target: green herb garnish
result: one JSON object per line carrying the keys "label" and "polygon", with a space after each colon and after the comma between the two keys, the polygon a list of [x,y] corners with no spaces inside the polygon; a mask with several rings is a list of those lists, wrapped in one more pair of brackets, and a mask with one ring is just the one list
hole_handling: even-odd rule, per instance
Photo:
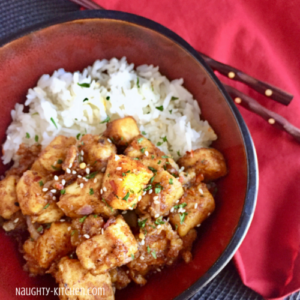
{"label": "green herb garnish", "polygon": [[93,195],[94,193],[94,192],[93,188],[90,188],[89,191],[89,195]]}
{"label": "green herb garnish", "polygon": [[79,132],[76,136],[76,139],[79,140],[81,135]]}
{"label": "green herb garnish", "polygon": [[165,110],[164,109],[162,105],[161,106],[155,107],[157,109],[161,111]]}
{"label": "green herb garnish", "polygon": [[50,166],[55,170],[60,170],[60,169],[52,165]]}
{"label": "green herb garnish", "polygon": [[174,95],[171,99],[171,101],[174,101],[180,99],[178,97],[174,97]]}
{"label": "green herb garnish", "polygon": [[58,129],[57,125],[53,118],[51,117],[50,119],[51,121],[57,129]]}
{"label": "green herb garnish", "polygon": [[110,96],[107,96],[106,99],[108,102],[110,100]]}
{"label": "green herb garnish", "polygon": [[131,258],[134,259],[134,254],[131,254]]}
{"label": "green herb garnish", "polygon": [[39,139],[38,135],[35,135],[35,142],[38,142]]}
{"label": "green herb garnish", "polygon": [[158,171],[154,168],[150,166],[148,166],[148,169],[155,173],[156,172]]}
{"label": "green herb garnish", "polygon": [[147,251],[149,254],[151,250],[149,246],[147,246]]}
{"label": "green herb garnish", "polygon": [[83,101],[84,102],[88,101],[89,99],[88,98],[84,98]]}
{"label": "green herb garnish", "polygon": [[139,144],[143,141],[143,138],[139,138],[137,141],[138,145]]}
{"label": "green herb garnish", "polygon": [[29,139],[30,137],[30,135],[27,131],[26,133],[26,138]]}
{"label": "green herb garnish", "polygon": [[146,223],[148,219],[146,219],[139,221],[138,219],[138,226],[142,228],[145,227]]}
{"label": "green herb garnish", "polygon": [[162,216],[160,217],[155,220],[155,224],[157,225],[161,225],[166,223],[162,220]]}
{"label": "green herb garnish", "polygon": [[60,192],[61,195],[64,195],[66,192],[65,188],[64,190],[63,188]]}
{"label": "green herb garnish", "polygon": [[146,135],[146,132],[144,131],[141,132],[143,133],[141,134]]}
{"label": "green herb garnish", "polygon": [[77,83],[80,87],[89,88],[90,86],[90,84],[88,83]]}
{"label": "green herb garnish", "polygon": [[84,222],[87,217],[88,216],[84,216],[78,220],[80,221],[78,222],[83,223]]}
{"label": "green herb garnish", "polygon": [[170,178],[169,180],[169,184],[171,184],[172,186],[173,182],[173,178]]}
{"label": "green herb garnish", "polygon": [[177,151],[178,156],[181,156],[180,151]]}
{"label": "green herb garnish", "polygon": [[38,233],[39,232],[42,232],[43,230],[43,226],[41,226],[37,228]]}
{"label": "green herb garnish", "polygon": [[137,77],[137,87],[140,88],[139,81],[139,77]]}
{"label": "green herb garnish", "polygon": [[49,203],[45,205],[44,208],[45,209],[47,209],[50,205],[50,203]]}
{"label": "green herb garnish", "polygon": [[85,177],[85,178],[90,179],[94,178],[97,174],[99,172],[97,171],[95,172],[93,172],[89,174],[86,176]]}
{"label": "green herb garnish", "polygon": [[43,186],[44,185],[43,181],[39,181],[39,186]]}
{"label": "green herb garnish", "polygon": [[130,194],[128,191],[127,194],[121,199],[124,200],[127,202]]}
{"label": "green herb garnish", "polygon": [[105,199],[101,199],[101,201],[105,203],[107,207],[108,206],[112,212],[114,209],[107,203]]}
{"label": "green herb garnish", "polygon": [[156,253],[154,249],[151,253],[154,258],[157,259]]}
{"label": "green herb garnish", "polygon": [[183,208],[187,206],[187,203],[183,202],[185,203],[178,204],[180,205],[175,205],[174,208],[175,209]]}
{"label": "green herb garnish", "polygon": [[62,164],[63,162],[63,160],[62,159],[58,159],[57,164]]}
{"label": "green herb garnish", "polygon": [[142,147],[140,151],[143,153],[144,153],[146,148],[143,147],[143,149]]}
{"label": "green herb garnish", "polygon": [[107,118],[101,122],[99,123],[101,124],[106,123],[110,121],[110,117],[108,115]]}
{"label": "green herb garnish", "polygon": [[184,224],[183,223],[185,219],[185,216],[189,214],[187,212],[183,212],[185,213],[180,214],[180,224]]}

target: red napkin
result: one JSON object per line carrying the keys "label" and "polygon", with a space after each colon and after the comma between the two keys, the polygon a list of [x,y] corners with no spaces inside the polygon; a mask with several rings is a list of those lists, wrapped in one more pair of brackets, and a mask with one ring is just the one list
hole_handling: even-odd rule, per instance
{"label": "red napkin", "polygon": [[[120,0],[93,0],[105,8],[133,13],[149,18],[173,30],[187,41],[196,49],[222,62],[243,70],[251,75],[288,91],[295,96],[291,104],[286,107],[262,96],[243,85],[235,82],[230,84],[256,99],[263,105],[287,118],[295,126],[300,127],[300,90],[299,86],[300,80],[300,24],[299,20],[300,8],[298,1],[288,0],[267,1],[261,0],[244,1],[190,0],[153,0],[149,1],[137,0],[126,1]],[[300,145],[284,132],[274,128],[262,119],[240,107],[242,114],[251,132],[257,151],[259,166],[260,185],[257,206],[253,221],[247,236],[235,256],[235,262],[244,284],[256,291],[266,298],[279,299],[300,289],[300,190],[299,186],[300,176]]]}

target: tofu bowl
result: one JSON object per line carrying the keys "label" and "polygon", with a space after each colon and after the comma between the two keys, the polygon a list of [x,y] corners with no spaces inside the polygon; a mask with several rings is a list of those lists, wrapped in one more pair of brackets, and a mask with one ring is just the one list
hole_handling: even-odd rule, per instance
{"label": "tofu bowl", "polygon": [[[24,156],[19,168],[15,166],[0,184],[2,227],[0,234],[1,246],[0,297],[8,300],[17,299],[27,291],[36,299],[67,299],[50,274],[54,276],[60,287],[81,288],[80,283],[92,287],[103,287],[108,294],[100,299],[188,299],[214,278],[230,260],[246,235],[254,213],[258,184],[258,173],[255,149],[247,127],[234,104],[212,71],[190,45],[170,30],[152,21],[135,15],[113,11],[82,11],[69,14],[27,30],[2,42],[0,49],[0,104],[0,135],[3,146],[3,161],[0,165],[1,176],[10,168],[9,160],[16,158],[10,147],[11,133],[15,134],[18,147],[22,142],[34,148]],[[21,212],[31,237],[25,242],[20,231],[9,230],[8,223],[12,226],[21,220],[14,215]],[[8,196],[9,186],[15,186],[17,197],[12,211],[2,203]],[[117,257],[110,257],[110,264],[103,262],[102,256],[119,248]],[[162,258],[154,249],[168,245],[169,254]],[[57,252],[58,245],[65,250],[50,263],[49,257]],[[191,235],[193,247],[182,248]],[[67,84],[69,88],[56,97],[54,89],[62,90]],[[90,118],[88,112],[96,111],[100,119]],[[124,278],[127,286],[118,285],[118,276]],[[98,299],[90,294],[77,299]],[[69,249],[63,242],[67,239],[72,240]],[[24,112],[20,111],[18,104],[26,104]],[[32,263],[39,252],[38,265]],[[38,125],[31,131],[33,118]],[[38,288],[48,288],[36,295]],[[47,103],[54,98],[56,105]],[[150,268],[144,261],[148,256]]]}

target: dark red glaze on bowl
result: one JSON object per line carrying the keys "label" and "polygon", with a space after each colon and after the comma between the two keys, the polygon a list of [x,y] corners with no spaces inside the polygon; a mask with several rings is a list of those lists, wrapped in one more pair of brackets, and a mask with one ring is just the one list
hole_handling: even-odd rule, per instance
{"label": "dark red glaze on bowl", "polygon": [[[188,298],[217,274],[231,258],[242,240],[249,226],[254,211],[257,187],[257,167],[254,149],[250,135],[239,113],[222,87],[220,83],[198,55],[195,50],[175,34],[162,26],[147,19],[124,13],[108,11],[84,11],[71,14],[32,29],[30,33],[4,44],[0,49],[0,106],[0,136],[1,144],[5,139],[5,132],[11,121],[10,111],[14,108],[15,103],[24,101],[28,89],[35,86],[37,81],[42,74],[51,74],[60,67],[72,72],[82,69],[99,59],[127,56],[128,62],[133,62],[136,66],[142,64],[151,64],[159,66],[161,72],[170,79],[183,78],[185,86],[199,102],[203,117],[210,122],[219,138],[213,145],[224,154],[230,171],[226,177],[218,181],[218,192],[216,198],[216,210],[211,216],[199,229],[199,235],[193,249],[194,259],[190,264],[180,263],[152,276],[143,288],[132,284],[124,290],[117,292],[117,299],[162,300]],[[6,300],[19,299],[15,291],[16,287],[40,287],[57,286],[50,276],[32,278],[21,269],[24,263],[21,255],[17,250],[16,243],[1,230],[0,235],[1,244],[0,253],[1,260],[0,277],[0,298]],[[45,299],[45,296],[31,297],[26,299]],[[47,299],[58,299],[51,292]],[[1,173],[5,172],[5,167],[1,164],[0,169]]]}

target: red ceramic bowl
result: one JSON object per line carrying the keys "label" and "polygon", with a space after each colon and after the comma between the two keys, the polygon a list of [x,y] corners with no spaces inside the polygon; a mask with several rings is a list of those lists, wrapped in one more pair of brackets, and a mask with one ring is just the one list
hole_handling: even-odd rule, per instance
{"label": "red ceramic bowl", "polygon": [[[98,59],[126,56],[128,60],[136,65],[145,64],[158,65],[162,74],[166,75],[169,79],[183,78],[185,87],[198,99],[204,118],[208,120],[220,138],[212,145],[225,155],[229,170],[228,175],[217,182],[216,210],[212,215],[199,229],[198,237],[193,249],[194,259],[188,265],[182,262],[151,277],[145,287],[139,287],[132,284],[124,290],[117,292],[116,299],[162,300],[175,299],[185,299],[191,296],[214,277],[229,261],[245,236],[254,212],[257,189],[257,165],[254,147],[249,133],[241,116],[219,81],[193,48],[177,35],[164,27],[147,19],[130,14],[112,11],[82,11],[67,15],[48,23],[37,26],[5,42],[0,49],[0,80],[1,84],[0,95],[0,139],[4,142],[6,130],[11,121],[10,111],[17,102],[24,102],[27,90],[35,85],[40,76],[46,73],[51,74],[55,70],[62,67],[71,72],[82,69]],[[54,280],[49,276],[32,278],[22,270],[24,262],[15,242],[1,230],[0,235],[1,244],[0,253],[1,260],[0,277],[0,298],[7,300],[20,299],[16,294],[16,287],[41,287],[56,286]],[[45,299],[46,296],[31,296],[26,299]],[[47,299],[58,298],[51,292]],[[6,170],[5,166],[0,165],[1,174]]]}

